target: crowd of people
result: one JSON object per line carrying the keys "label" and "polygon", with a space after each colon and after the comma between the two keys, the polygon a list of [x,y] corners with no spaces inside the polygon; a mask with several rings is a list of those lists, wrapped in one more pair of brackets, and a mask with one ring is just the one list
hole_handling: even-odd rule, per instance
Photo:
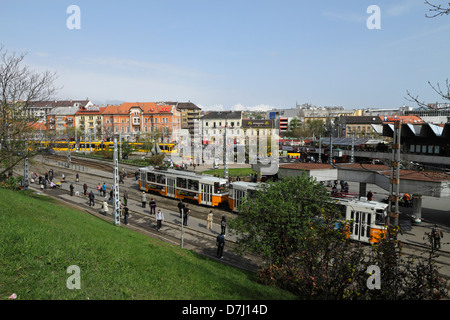
{"label": "crowd of people", "polygon": [[[105,199],[104,200],[99,211],[106,215],[109,211],[109,205],[114,205],[115,201],[114,184],[109,187],[109,198],[107,202],[106,199],[107,188],[106,182],[99,182],[96,187],[97,193],[90,189],[86,182],[82,183],[83,195],[87,196],[90,207],[95,207],[95,199],[96,195]],[[225,216],[223,216],[219,224],[221,230],[216,239],[217,251],[217,258],[223,258],[223,251],[225,243],[226,227],[227,224]],[[161,209],[157,209],[157,205],[155,199],[152,197],[148,203],[150,208],[148,212],[149,214],[154,216],[156,221],[156,230],[160,231],[163,225],[164,218],[164,214]],[[120,213],[125,225],[129,224],[130,211],[129,208],[129,197],[128,190],[123,191],[123,198],[119,200]],[[183,226],[188,226],[188,222],[191,212],[189,204],[180,199],[178,205],[179,215]],[[210,210],[206,217],[206,229],[212,231],[213,229],[213,210]],[[140,205],[144,210],[147,206],[147,193],[142,191],[140,199],[141,201]],[[71,196],[74,196],[75,188],[74,183],[70,183],[69,189]],[[45,179],[53,179],[53,170],[46,174]],[[78,173],[76,173],[75,183],[77,184],[81,181]],[[137,170],[135,174],[135,179],[138,181],[139,173]],[[126,173],[121,176],[126,179]],[[64,173],[62,176],[65,182]],[[257,178],[256,174],[253,178]]]}

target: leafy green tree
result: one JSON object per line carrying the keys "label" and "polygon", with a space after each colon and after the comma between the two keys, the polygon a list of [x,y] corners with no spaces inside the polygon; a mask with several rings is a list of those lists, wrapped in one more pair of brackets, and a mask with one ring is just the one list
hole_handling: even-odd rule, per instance
{"label": "leafy green tree", "polygon": [[327,189],[304,174],[298,177],[286,178],[279,182],[270,182],[266,184],[251,197],[246,199],[241,206],[239,216],[230,222],[232,228],[239,237],[238,243],[240,248],[260,255],[271,264],[282,265],[303,247],[302,241],[311,231],[311,225],[316,217],[320,216],[326,211],[331,211]]}

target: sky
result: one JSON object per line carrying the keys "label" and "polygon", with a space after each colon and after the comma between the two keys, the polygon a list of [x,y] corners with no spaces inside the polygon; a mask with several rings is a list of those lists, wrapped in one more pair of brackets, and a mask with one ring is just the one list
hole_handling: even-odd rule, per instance
{"label": "sky", "polygon": [[[0,43],[8,52],[27,53],[24,63],[37,72],[51,70],[59,74],[55,84],[61,88],[54,99],[88,99],[98,104],[112,104],[121,102],[190,101],[205,110],[266,110],[274,108],[293,108],[298,104],[308,103],[318,106],[341,106],[347,109],[372,108],[397,108],[404,105],[417,106],[406,99],[408,90],[425,102],[443,102],[427,82],[444,84],[449,75],[450,68],[449,49],[450,16],[426,18],[429,8],[422,0],[325,0],[321,1],[285,0],[163,0],[156,1],[74,0],[0,0]],[[379,13],[367,9],[373,4],[379,8]],[[79,13],[70,9],[71,4],[79,7]]]}

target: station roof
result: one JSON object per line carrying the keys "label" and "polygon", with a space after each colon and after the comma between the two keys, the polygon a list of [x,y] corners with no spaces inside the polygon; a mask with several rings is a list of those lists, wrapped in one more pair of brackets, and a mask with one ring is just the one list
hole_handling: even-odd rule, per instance
{"label": "station roof", "polygon": [[[379,143],[384,143],[386,142],[380,139],[362,138],[355,138],[354,146],[355,145],[375,145]],[[350,146],[354,143],[352,138],[333,138],[331,143],[335,146],[339,145],[344,146]],[[328,137],[320,138],[321,144],[329,145],[330,143],[330,138]],[[320,140],[315,140],[316,143]]]}

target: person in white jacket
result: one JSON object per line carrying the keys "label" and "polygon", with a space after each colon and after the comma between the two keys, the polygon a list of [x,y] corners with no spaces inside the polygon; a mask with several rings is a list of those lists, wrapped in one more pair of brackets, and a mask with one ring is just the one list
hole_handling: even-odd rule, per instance
{"label": "person in white jacket", "polygon": [[155,228],[159,231],[161,229],[162,225],[162,221],[164,221],[164,215],[159,208],[158,211],[156,214],[157,228]]}

